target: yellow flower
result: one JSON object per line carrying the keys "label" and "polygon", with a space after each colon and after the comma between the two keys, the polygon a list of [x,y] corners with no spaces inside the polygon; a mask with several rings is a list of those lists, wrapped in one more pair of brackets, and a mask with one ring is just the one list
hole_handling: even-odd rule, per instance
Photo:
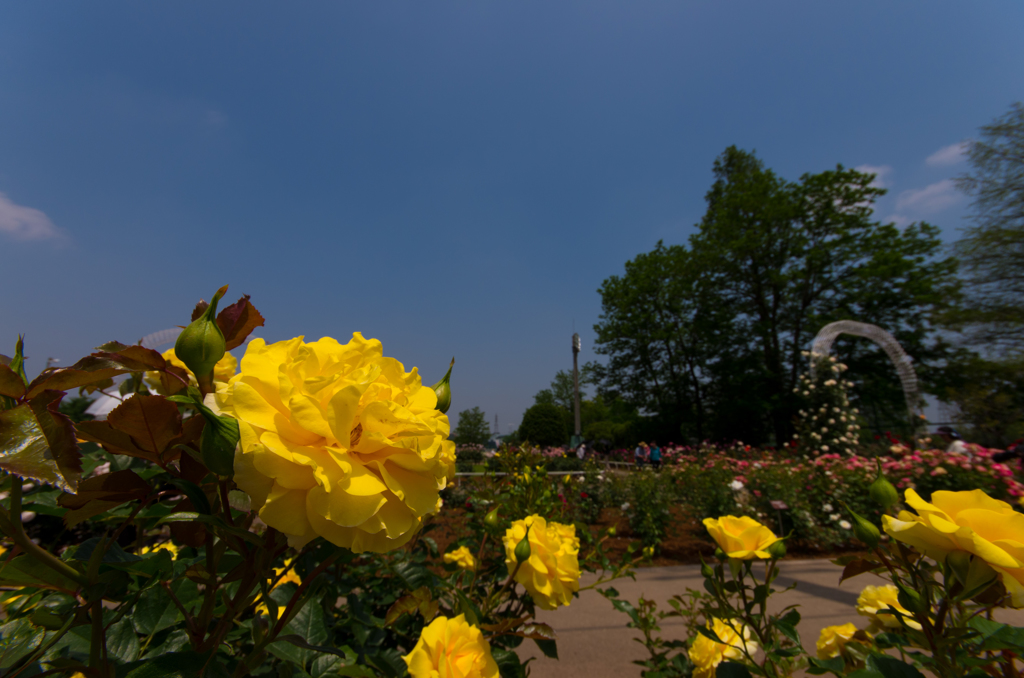
{"label": "yellow flower", "polygon": [[411,652],[403,657],[412,678],[497,678],[499,674],[497,665],[492,656],[489,644],[478,628],[467,623],[464,614],[454,618],[438,617],[424,628],[419,639]]}
{"label": "yellow flower", "polygon": [[455,563],[459,568],[471,570],[476,570],[477,566],[476,560],[468,548],[463,545],[453,551],[444,554],[443,558],[445,563]]}
{"label": "yellow flower", "polygon": [[817,655],[819,659],[827,659],[839,656],[843,651],[846,645],[858,631],[857,627],[851,623],[846,624],[830,626],[823,628],[817,642]]}
{"label": "yellow flower", "polygon": [[560,605],[569,605],[573,593],[579,590],[580,572],[578,558],[579,541],[574,525],[565,525],[553,522],[547,523],[542,516],[533,515],[521,520],[515,521],[505,533],[506,564],[510,573],[516,568],[515,548],[527,535],[527,526],[529,530],[530,557],[519,566],[515,579],[527,589],[538,606],[547,610],[554,610]]}
{"label": "yellow flower", "polygon": [[143,546],[140,552],[140,555],[144,555],[162,550],[168,551],[171,555],[172,559],[176,559],[179,553],[179,547],[170,541],[157,544],[153,546]]}
{"label": "yellow flower", "polygon": [[884,611],[891,607],[907,616],[902,617],[907,626],[917,630],[921,630],[921,625],[915,621],[911,613],[898,602],[898,590],[896,586],[889,584],[881,586],[867,585],[858,597],[856,607],[858,613],[869,618],[876,629],[881,627],[897,629],[903,628],[899,620],[894,614]]}
{"label": "yellow flower", "polygon": [[703,524],[722,550],[731,558],[745,560],[757,558],[766,559],[771,557],[767,550],[770,545],[780,540],[767,527],[747,516],[738,517],[726,516],[717,519],[709,518],[704,519]]}
{"label": "yellow flower", "polygon": [[[214,368],[214,382],[227,382],[237,373],[238,361],[231,353],[225,352],[224,356],[217,362]],[[194,385],[198,383],[194,375],[181,360],[176,357],[175,350],[171,348],[163,353],[162,357],[171,365],[183,369],[188,373],[190,383]],[[166,389],[163,387],[161,373],[156,371],[144,372],[144,380],[151,390],[158,393],[165,393]]]}
{"label": "yellow flower", "polygon": [[290,546],[300,547],[319,535],[353,551],[385,552],[406,544],[420,527],[423,516],[437,512],[441,504],[439,494],[455,471],[455,444],[447,440],[449,419],[436,409],[436,394],[423,384],[415,368],[407,373],[399,361],[383,356],[381,343],[356,333],[347,345],[328,337],[308,344],[301,337],[268,345],[261,338],[249,342],[239,374],[217,388],[216,405],[239,421],[241,439],[235,458],[235,483],[250,496],[264,523],[287,535]]}
{"label": "yellow flower", "polygon": [[939,491],[933,493],[931,503],[924,501],[912,488],[905,491],[905,503],[918,512],[901,511],[898,518],[883,516],[883,527],[890,536],[911,546],[939,562],[943,562],[951,552],[964,551],[981,559],[996,571],[1010,595],[1013,607],[1024,607],[1024,515],[1016,511],[1008,504],[990,497],[980,489],[959,492]]}
{"label": "yellow flower", "polygon": [[752,656],[758,651],[759,646],[751,637],[753,632],[738,620],[725,621],[714,617],[707,626],[725,643],[719,643],[699,634],[694,639],[688,652],[688,656],[695,666],[693,678],[713,678],[716,674],[716,668],[723,660],[741,660],[745,658],[743,650]]}
{"label": "yellow flower", "polygon": [[[292,565],[292,561],[286,561],[284,567],[280,568],[274,568],[276,583],[273,584],[271,591],[287,583],[293,583],[297,585],[301,585],[301,579],[295,571]],[[257,614],[261,613],[270,616],[269,609],[265,602],[262,602],[254,608]],[[285,610],[284,606],[279,606],[277,612],[278,620]],[[274,580],[268,580],[269,583]]]}

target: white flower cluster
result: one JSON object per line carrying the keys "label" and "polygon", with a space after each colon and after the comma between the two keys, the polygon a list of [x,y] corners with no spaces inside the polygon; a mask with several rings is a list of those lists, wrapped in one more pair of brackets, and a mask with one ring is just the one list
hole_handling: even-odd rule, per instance
{"label": "white flower cluster", "polygon": [[835,377],[848,369],[845,364],[837,362],[835,357],[827,357],[804,351],[803,355],[815,361],[816,375],[813,381],[809,374],[801,375],[793,392],[806,398],[808,406],[799,410],[798,432],[794,437],[794,442],[813,455],[831,452],[853,454],[858,443],[860,427],[856,408],[851,408],[847,391],[854,383]]}

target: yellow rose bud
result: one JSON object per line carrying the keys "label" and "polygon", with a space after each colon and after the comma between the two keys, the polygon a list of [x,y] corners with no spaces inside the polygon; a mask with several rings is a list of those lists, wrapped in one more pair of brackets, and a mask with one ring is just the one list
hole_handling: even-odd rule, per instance
{"label": "yellow rose bud", "polygon": [[578,591],[580,572],[578,558],[579,542],[574,526],[545,521],[544,517],[533,515],[521,520],[515,521],[505,534],[506,564],[510,573],[514,570],[518,561],[516,552],[520,543],[526,539],[530,550],[528,558],[520,564],[515,579],[526,588],[538,606],[547,610],[554,610],[560,605],[568,605],[574,592]]}
{"label": "yellow rose bud", "polygon": [[357,334],[345,345],[329,337],[307,344],[301,337],[268,345],[261,339],[250,341],[237,376],[217,390],[216,401],[222,411],[239,421],[240,441],[234,460],[234,481],[247,494],[264,523],[287,535],[289,544],[297,549],[318,536],[356,552],[385,552],[406,544],[420,527],[423,516],[439,511],[439,494],[455,471],[455,445],[448,438],[449,419],[435,408],[436,396],[423,385],[415,368],[409,373],[396,359],[384,357],[380,343]]}
{"label": "yellow rose bud", "polygon": [[694,665],[693,678],[714,678],[719,664],[726,660],[742,662],[746,659],[744,652],[752,656],[758,651],[759,645],[752,637],[752,631],[737,619],[728,622],[714,617],[707,625],[723,643],[718,643],[703,635],[696,635],[687,654]]}
{"label": "yellow rose bud", "polygon": [[738,517],[727,516],[716,519],[707,518],[702,522],[727,557],[740,560],[747,560],[756,558],[765,559],[772,558],[771,554],[767,551],[768,547],[779,540],[770,529],[753,519],[746,516]]}
{"label": "yellow rose bud", "polygon": [[853,637],[857,632],[857,627],[853,623],[848,623],[843,625],[828,626],[821,631],[817,644],[817,655],[819,659],[830,659],[841,655],[846,645]]}
{"label": "yellow rose bud", "polygon": [[474,571],[477,567],[477,561],[470,551],[466,546],[462,546],[452,551],[444,554],[443,559],[445,563],[455,563],[459,568]]}
{"label": "yellow rose bud", "polygon": [[1024,607],[1024,515],[1016,511],[1007,503],[993,499],[980,489],[960,492],[940,491],[933,493],[931,503],[924,501],[912,488],[905,491],[905,503],[917,512],[901,511],[897,518],[883,516],[883,528],[892,537],[907,544],[936,561],[943,562],[951,552],[964,551],[982,560],[996,572],[1010,595],[1012,607]]}
{"label": "yellow rose bud", "polygon": [[878,504],[882,507],[883,511],[887,510],[898,502],[899,498],[897,489],[882,475],[881,462],[880,459],[877,463],[878,470],[876,479],[869,487],[869,496]]}
{"label": "yellow rose bud", "polygon": [[438,617],[422,630],[420,638],[410,653],[403,657],[411,678],[498,678],[499,672],[488,642],[483,636],[480,629],[467,623],[463,614],[454,618]]}

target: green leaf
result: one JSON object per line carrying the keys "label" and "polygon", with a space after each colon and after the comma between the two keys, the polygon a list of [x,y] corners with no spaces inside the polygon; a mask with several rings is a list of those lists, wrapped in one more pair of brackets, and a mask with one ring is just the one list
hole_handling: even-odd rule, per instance
{"label": "green leaf", "polygon": [[17,587],[24,586],[53,589],[73,594],[77,592],[79,588],[78,584],[48,567],[43,567],[33,558],[27,555],[16,556],[12,561],[0,564],[0,586],[8,586]]}
{"label": "green leaf", "polygon": [[525,678],[525,668],[516,653],[508,650],[492,649],[492,655],[498,667],[501,678]]}
{"label": "green leaf", "polygon": [[180,612],[174,604],[168,593],[160,586],[153,586],[142,593],[132,613],[132,618],[136,631],[143,635],[151,635],[174,625],[181,617]]}
{"label": "green leaf", "polygon": [[212,510],[207,496],[199,486],[187,480],[180,478],[172,478],[167,481],[182,491],[191,502],[196,511],[202,514],[212,514]]}
{"label": "green leaf", "polygon": [[866,662],[866,668],[875,670],[885,678],[924,678],[923,674],[916,668],[911,665],[893,657],[887,655],[875,654],[870,654]]}
{"label": "green leaf", "polygon": [[777,619],[774,626],[787,638],[793,642],[798,648],[802,647],[799,634],[795,626]]}
{"label": "green leaf", "polygon": [[713,641],[720,644],[728,644],[721,640],[714,631],[714,630],[706,626],[698,626],[694,627],[699,634],[704,636]]}
{"label": "green leaf", "polygon": [[32,626],[27,619],[20,618],[0,626],[0,669],[8,669],[35,649],[39,642],[39,631]]}
{"label": "green leaf", "polygon": [[968,624],[971,628],[979,632],[981,636],[976,642],[980,644],[979,649],[993,651],[1006,649],[1011,650],[1024,650],[1024,628],[1015,627],[978,617],[973,617]]}
{"label": "green leaf", "polygon": [[826,660],[824,660],[813,657],[808,658],[810,668],[807,672],[817,675],[827,672],[831,672],[838,676],[842,676],[845,669],[845,662],[841,656],[837,656]]}
{"label": "green leaf", "polygon": [[69,493],[75,492],[82,472],[81,459],[73,425],[68,417],[58,411],[59,403],[65,394],[55,391],[46,391],[31,400],[12,409],[0,411],[0,469],[41,482],[52,484]]}
{"label": "green leaf", "polygon": [[721,662],[716,669],[716,678],[752,678],[751,673],[748,667],[742,664],[731,662]]}
{"label": "green leaf", "polygon": [[184,651],[160,655],[140,661],[126,667],[126,672],[118,671],[118,678],[194,678],[199,675],[208,658],[208,654],[202,654],[190,651]]}
{"label": "green leaf", "polygon": [[107,630],[106,639],[107,654],[122,663],[129,663],[134,661],[139,657],[140,645],[130,619],[123,618]]}
{"label": "green leaf", "polygon": [[201,522],[224,532],[238,537],[257,546],[263,546],[263,541],[256,535],[240,528],[229,526],[218,516],[210,515],[194,512],[175,512],[161,519],[157,524],[181,522]]}
{"label": "green leaf", "polygon": [[537,638],[533,639],[545,656],[555,659],[558,659],[557,644],[555,640],[548,640]]}

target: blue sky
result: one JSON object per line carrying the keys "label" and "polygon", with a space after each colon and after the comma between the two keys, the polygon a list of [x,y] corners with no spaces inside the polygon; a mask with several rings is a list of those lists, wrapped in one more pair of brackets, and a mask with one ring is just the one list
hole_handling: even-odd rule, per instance
{"label": "blue sky", "polygon": [[967,206],[948,180],[965,169],[954,146],[1024,97],[1024,4],[1017,2],[583,2],[382,2],[126,2],[4,3],[0,10],[0,248],[4,283],[0,304],[0,352],[11,354],[17,333],[25,333],[32,374],[52,355],[67,365],[108,339],[130,340],[186,321],[193,303],[229,282],[231,299],[247,292],[269,321],[259,334],[270,342],[295,336],[345,338],[357,330],[382,340],[386,351],[435,381],[455,354],[453,412],[477,405],[508,430],[558,369],[570,368],[573,325],[583,335],[583,359],[593,359],[592,327],[600,313],[599,284],[658,241],[684,242],[703,213],[713,160],[730,143],[756,152],[786,179],[836,166],[877,168],[890,193],[878,205],[878,217],[903,223],[926,218],[954,240]]}

